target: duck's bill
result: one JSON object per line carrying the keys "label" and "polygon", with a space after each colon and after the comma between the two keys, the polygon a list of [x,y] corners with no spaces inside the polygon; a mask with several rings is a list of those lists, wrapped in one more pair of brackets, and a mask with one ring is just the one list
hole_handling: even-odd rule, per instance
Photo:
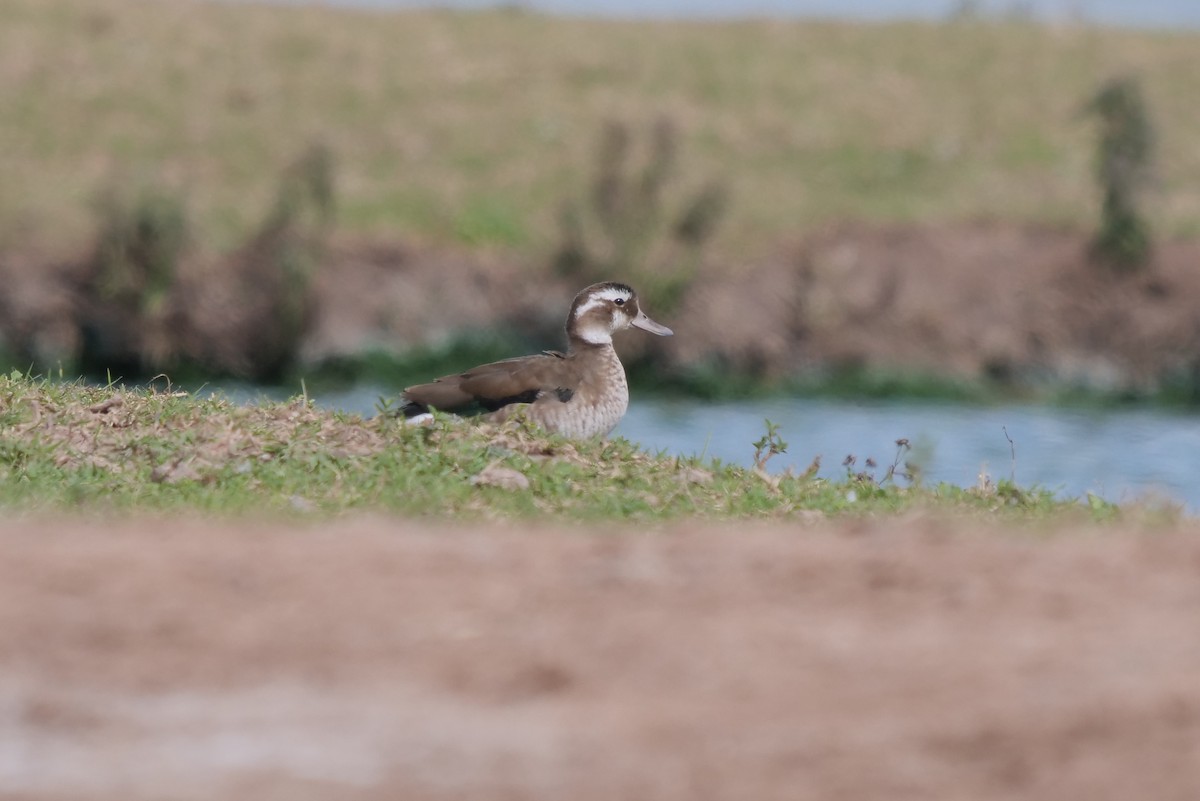
{"label": "duck's bill", "polygon": [[651,333],[661,336],[670,336],[674,334],[672,330],[654,321],[643,312],[639,311],[638,315],[631,323],[631,325]]}

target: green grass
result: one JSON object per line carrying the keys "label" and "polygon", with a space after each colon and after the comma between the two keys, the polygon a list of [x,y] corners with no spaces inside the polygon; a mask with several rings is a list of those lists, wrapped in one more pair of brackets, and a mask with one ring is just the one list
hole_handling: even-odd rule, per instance
{"label": "green grass", "polygon": [[312,6],[145,0],[8,0],[0,5],[0,175],[0,236],[78,248],[92,223],[87,200],[107,184],[148,177],[178,187],[196,213],[205,242],[220,249],[235,244],[262,215],[282,169],[316,139],[330,145],[336,157],[344,227],[438,241],[495,244],[537,254],[549,250],[561,201],[586,193],[599,131],[609,118],[644,126],[661,113],[673,119],[683,134],[682,164],[689,180],[726,179],[734,190],[729,215],[713,246],[720,257],[744,259],[831,219],[950,220],[989,218],[1092,226],[1099,205],[1092,178],[1093,124],[1078,112],[1103,80],[1118,72],[1139,74],[1161,139],[1154,227],[1165,234],[1193,231],[1200,214],[1200,103],[1200,34],[974,22],[859,24],[788,21],[666,22],[557,18],[511,10],[481,12],[342,10]]}
{"label": "green grass", "polygon": [[220,398],[200,398],[180,392],[122,389],[45,381],[14,374],[0,378],[0,509],[8,511],[114,513],[176,512],[324,516],[356,511],[377,511],[412,516],[656,521],[683,518],[730,520],[891,514],[916,509],[1029,522],[1075,518],[1107,519],[1120,515],[1118,508],[1097,499],[1085,505],[1056,501],[1047,490],[1021,488],[1006,482],[979,488],[927,487],[887,477],[887,467],[871,469],[878,477],[846,473],[838,479],[770,472],[770,445],[780,445],[777,431],[746,447],[765,469],[749,469],[698,459],[649,454],[622,439],[573,443],[515,423],[497,427],[441,418],[433,426],[412,426],[387,415],[369,419],[318,410],[305,400],[240,406]]}

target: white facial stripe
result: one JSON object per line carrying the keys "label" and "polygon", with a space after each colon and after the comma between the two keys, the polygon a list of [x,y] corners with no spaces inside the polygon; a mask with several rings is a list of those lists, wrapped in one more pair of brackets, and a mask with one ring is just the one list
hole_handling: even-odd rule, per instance
{"label": "white facial stripe", "polygon": [[628,301],[631,297],[630,293],[624,290],[610,287],[602,290],[592,295],[576,309],[576,319],[582,318],[584,314],[594,308],[599,307],[604,301],[613,302],[620,300]]}

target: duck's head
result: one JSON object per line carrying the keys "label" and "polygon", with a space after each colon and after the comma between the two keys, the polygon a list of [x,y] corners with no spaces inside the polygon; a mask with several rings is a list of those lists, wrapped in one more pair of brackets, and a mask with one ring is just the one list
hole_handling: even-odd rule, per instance
{"label": "duck's head", "polygon": [[637,296],[632,288],[624,284],[612,282],[605,282],[592,285],[579,292],[573,301],[566,325],[568,338],[599,346],[611,343],[613,334],[630,327],[636,327],[660,336],[668,336],[673,334],[672,330],[652,320],[640,309]]}

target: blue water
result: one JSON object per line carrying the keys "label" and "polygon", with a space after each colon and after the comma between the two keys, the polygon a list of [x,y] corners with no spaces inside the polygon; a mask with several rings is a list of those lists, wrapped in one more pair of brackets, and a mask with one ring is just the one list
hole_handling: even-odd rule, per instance
{"label": "blue water", "polygon": [[[501,6],[523,8],[561,14],[621,17],[720,18],[755,16],[802,18],[817,17],[868,20],[908,19],[945,19],[966,9],[979,15],[1028,17],[1051,21],[1078,20],[1108,25],[1160,28],[1200,27],[1200,3],[1196,0],[984,0],[514,0],[341,0],[315,0],[332,6],[385,8],[440,7],[470,9]],[[277,2],[310,4],[313,0],[275,0]]]}
{"label": "blue water", "polygon": [[843,459],[855,455],[857,472],[871,456],[880,466],[873,471],[880,478],[896,456],[896,439],[909,439],[912,449],[905,458],[920,464],[927,482],[974,486],[982,473],[994,480],[1013,478],[1022,486],[1040,485],[1064,497],[1081,498],[1091,492],[1111,501],[1126,502],[1153,495],[1185,504],[1192,513],[1200,512],[1200,417],[1146,410],[1088,411],[1020,405],[985,408],[902,403],[862,404],[817,400],[759,402],[749,409],[720,405],[642,403],[635,407],[616,432],[651,449],[683,454],[701,453],[740,464],[751,463],[754,442],[765,432],[764,418],[778,424],[788,447],[787,454],[771,460],[771,468],[804,470],[816,455],[822,458],[821,476],[844,476]]}
{"label": "blue water", "polygon": [[[1182,504],[1190,514],[1200,514],[1200,415],[1146,409],[1097,411],[1026,405],[983,407],[921,403],[858,403],[830,400],[782,399],[741,404],[706,404],[693,401],[656,401],[635,398],[625,419],[614,432],[653,452],[704,456],[746,466],[753,464],[753,443],[765,433],[765,418],[778,425],[788,451],[768,463],[772,473],[789,467],[802,472],[817,455],[822,459],[821,475],[832,479],[846,475],[842,462],[848,454],[857,457],[855,471],[865,470],[868,456],[879,464],[872,472],[881,479],[897,454],[896,439],[908,439],[912,448],[905,458],[920,465],[926,483],[946,482],[967,487],[976,485],[982,472],[994,481],[1013,478],[1023,487],[1039,485],[1065,498],[1084,498],[1089,492],[1118,504],[1152,497]],[[368,388],[313,398],[320,405],[371,416],[382,391]]]}

